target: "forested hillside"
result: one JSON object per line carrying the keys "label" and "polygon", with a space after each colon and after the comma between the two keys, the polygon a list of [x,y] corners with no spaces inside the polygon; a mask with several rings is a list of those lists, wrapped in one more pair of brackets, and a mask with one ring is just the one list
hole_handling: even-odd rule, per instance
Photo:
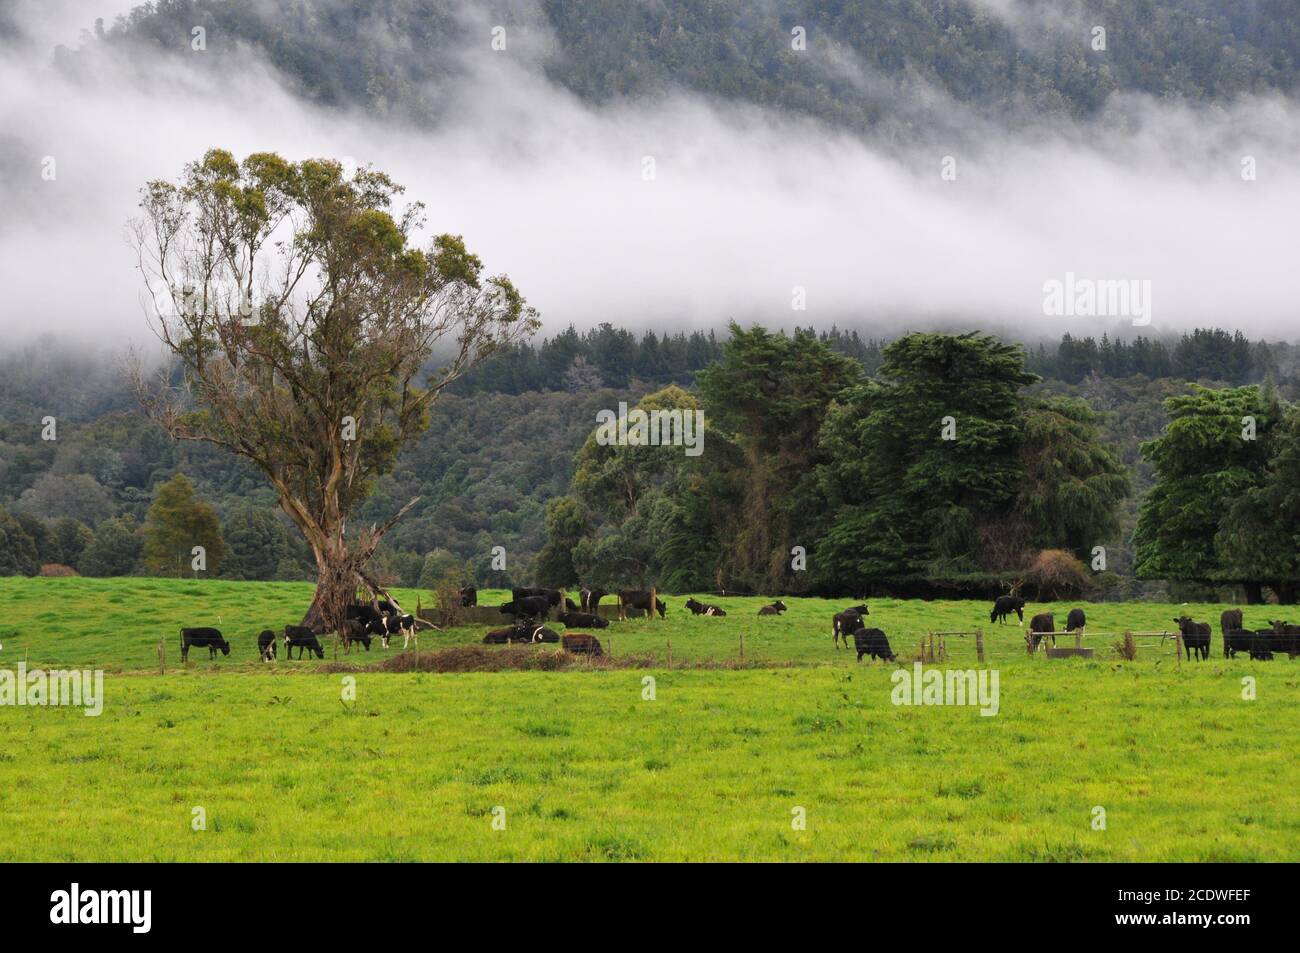
{"label": "forested hillside", "polygon": [[[1296,87],[1300,21],[1294,0],[1264,0],[1227,4],[1204,0],[1088,1],[1070,5],[978,0],[890,0],[867,4],[844,1],[789,6],[730,0],[675,0],[655,4],[603,0],[543,0],[490,11],[450,0],[305,0],[273,5],[256,0],[154,0],[107,28],[106,41],[173,51],[195,24],[205,24],[211,35],[231,36],[261,52],[308,97],[329,105],[350,104],[426,120],[441,113],[438,88],[467,69],[466,51],[485,46],[486,30],[499,23],[512,32],[514,49],[542,68],[549,79],[591,102],[660,94],[676,89],[787,110],[857,130],[879,128],[899,136],[950,129],[960,123],[946,106],[955,101],[990,119],[1018,116],[1087,118],[1104,109],[1115,91],[1194,101]],[[1085,42],[1093,25],[1105,25],[1109,37],[1105,58],[1090,54]],[[795,26],[804,28],[808,45],[830,55],[802,56],[790,43]],[[221,57],[235,55],[234,45],[221,43],[198,68],[221,69]]]}
{"label": "forested hillside", "polygon": [[[381,521],[413,495],[422,501],[391,533],[380,556],[392,577],[406,584],[431,583],[450,571],[486,583],[533,580],[547,535],[548,504],[569,495],[598,412],[676,384],[698,395],[700,370],[723,360],[727,335],[634,333],[605,326],[582,332],[573,329],[498,353],[453,386],[437,406],[429,431],[404,451],[394,472],[380,480],[362,513],[365,521]],[[279,512],[263,480],[234,458],[197,443],[174,443],[138,413],[119,355],[78,353],[45,341],[13,350],[0,363],[0,506],[6,513],[0,572],[36,572],[42,564],[62,564],[84,573],[143,572],[143,532],[160,489],[178,472],[191,479],[200,505],[210,506],[219,518],[228,555],[217,574],[234,578],[309,579],[314,569],[310,554]],[[1186,391],[1191,382],[1237,386],[1272,380],[1285,399],[1300,396],[1296,348],[1211,329],[1176,337],[1064,338],[1054,346],[1035,344],[1027,350],[1026,369],[1041,378],[1025,394],[1079,399],[1096,414],[1097,435],[1127,469],[1132,492],[1117,502],[1118,526],[1108,543],[1121,594],[1150,590],[1133,579],[1131,536],[1140,504],[1155,477],[1138,446],[1158,436],[1167,422],[1163,400]],[[809,335],[867,375],[879,375],[887,342],[829,328]],[[679,541],[677,569],[712,586],[717,545],[689,546]],[[507,550],[506,576],[488,568],[493,545]],[[735,565],[728,572],[754,586],[756,565]],[[57,420],[56,440],[42,440],[42,419]],[[19,535],[34,540],[24,559],[14,555]],[[732,387],[713,385],[719,403],[734,399]],[[586,520],[608,523],[614,510],[594,510]],[[802,452],[815,450],[815,432],[800,436]],[[622,531],[623,539],[649,540],[631,524]],[[586,550],[594,564],[616,544]],[[667,521],[684,519],[681,509],[659,513]],[[786,483],[772,484],[773,500],[784,496]],[[811,457],[788,472],[818,463]],[[711,457],[725,447],[709,443]]]}

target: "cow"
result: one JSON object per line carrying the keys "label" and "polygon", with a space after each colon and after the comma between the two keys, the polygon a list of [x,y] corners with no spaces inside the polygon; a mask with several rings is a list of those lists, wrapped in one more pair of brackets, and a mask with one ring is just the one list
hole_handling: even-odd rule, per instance
{"label": "cow", "polygon": [[727,612],[712,604],[698,602],[693,597],[688,599],[685,605],[694,615],[699,615],[725,617]]}
{"label": "cow", "polygon": [[1275,643],[1277,650],[1286,652],[1289,658],[1294,658],[1300,654],[1300,625],[1289,625],[1283,620],[1276,621],[1268,620],[1276,636]]}
{"label": "cow", "polygon": [[277,651],[277,644],[275,634],[273,630],[263,630],[258,637],[258,647],[260,656],[264,662],[270,662],[276,659]]}
{"label": "cow", "polygon": [[580,654],[592,656],[600,656],[604,655],[602,645],[597,638],[591,635],[582,633],[565,633],[560,640],[564,651],[573,654]]}
{"label": "cow", "polygon": [[515,627],[520,637],[515,640],[533,643],[556,643],[560,641],[560,635],[553,630],[540,625],[525,625]]}
{"label": "cow", "polygon": [[349,621],[356,621],[369,625],[374,622],[383,620],[384,614],[373,605],[364,603],[347,605],[344,618]]}
{"label": "cow", "polygon": [[602,589],[584,589],[580,589],[580,609],[586,612],[595,613],[598,608],[600,600],[609,593]]}
{"label": "cow", "polygon": [[565,599],[565,608],[566,612],[580,612],[580,605],[571,598],[566,596]]}
{"label": "cow", "polygon": [[324,652],[315,633],[309,626],[288,625],[284,626],[284,639],[286,646],[286,656],[292,660],[292,648],[299,647],[299,660],[303,657],[303,650],[316,655],[319,659],[324,659]]}
{"label": "cow", "polygon": [[860,662],[864,655],[869,655],[874,659],[879,659],[887,661],[896,661],[896,657],[889,644],[886,634],[878,628],[872,628],[860,627],[852,633],[857,653],[856,661]]}
{"label": "cow", "polygon": [[[646,590],[620,590],[618,594],[620,609],[620,617],[625,616],[626,608],[635,608],[645,610],[649,615],[650,611],[650,592]],[[656,596],[655,607],[661,619],[666,617],[666,603]]]}
{"label": "cow", "polygon": [[499,607],[499,611],[503,614],[514,616],[516,621],[525,620],[546,620],[551,606],[546,596],[526,596],[524,597],[517,597]]}
{"label": "cow", "polygon": [[341,631],[344,646],[345,654],[350,653],[351,644],[356,641],[363,645],[366,651],[370,650],[373,627],[378,627],[385,630],[381,637],[386,642],[386,626],[382,617],[378,622],[365,622],[359,619],[351,619],[346,621]]}
{"label": "cow", "polygon": [[507,644],[511,641],[511,636],[515,630],[514,625],[512,627],[488,631],[482,639],[482,643],[490,645]]}
{"label": "cow", "polygon": [[396,631],[403,635],[403,649],[407,648],[410,643],[414,642],[414,647],[418,652],[418,635],[417,620],[413,614],[402,614],[389,617],[389,622],[390,635],[397,633],[393,631],[393,624],[396,623]]}
{"label": "cow", "polygon": [[[1210,644],[1211,629],[1209,623],[1197,623],[1187,616],[1182,616],[1174,620],[1178,625],[1182,638],[1183,644],[1189,658],[1196,658],[1198,661],[1208,659]],[[1225,632],[1225,658],[1227,640]]]}
{"label": "cow", "polygon": [[1067,616],[1066,632],[1075,632],[1084,630],[1086,626],[1086,616],[1084,611],[1080,608],[1072,608]]}
{"label": "cow", "polygon": [[1263,629],[1254,631],[1254,638],[1251,643],[1249,651],[1251,660],[1272,661],[1274,657],[1274,649],[1278,638],[1275,634],[1273,629]]}
{"label": "cow", "polygon": [[549,608],[559,608],[563,597],[561,590],[541,587],[517,587],[512,589],[512,600],[516,601],[527,598],[544,598]]}
{"label": "cow", "polygon": [[181,644],[181,656],[182,662],[187,661],[188,652],[191,646],[208,647],[210,654],[210,659],[215,659],[218,649],[227,657],[230,652],[230,645],[223,637],[221,631],[215,628],[200,627],[196,628],[180,628]]}
{"label": "cow", "polygon": [[1256,642],[1255,633],[1250,630],[1240,629],[1229,629],[1223,633],[1223,658],[1235,658],[1238,652],[1253,654]]}
{"label": "cow", "polygon": [[1055,646],[1054,628],[1054,616],[1050,613],[1040,613],[1032,618],[1030,624],[1030,633],[1025,636],[1030,645],[1032,652],[1036,652],[1041,641],[1046,637],[1051,637],[1053,646]]}
{"label": "cow", "polygon": [[837,649],[842,638],[844,647],[847,647],[849,635],[857,629],[862,627],[862,617],[869,615],[868,607],[863,603],[836,614],[833,618],[833,641]]}
{"label": "cow", "polygon": [[758,616],[764,616],[778,615],[788,610],[786,606],[780,599],[773,603],[762,607],[758,611]]}
{"label": "cow", "polygon": [[1230,609],[1221,613],[1220,624],[1221,622],[1221,634],[1225,634],[1231,630],[1239,630],[1243,628],[1243,614],[1241,609]]}
{"label": "cow", "polygon": [[567,627],[591,627],[601,629],[608,627],[610,623],[607,619],[590,613],[576,612],[570,611],[560,615],[559,620]]}
{"label": "cow", "polygon": [[472,607],[477,605],[477,589],[473,586],[466,586],[457,590],[457,594],[462,608]]}
{"label": "cow", "polygon": [[990,623],[999,622],[1006,625],[1006,616],[1014,611],[1017,615],[1021,624],[1023,625],[1025,600],[1017,596],[1005,595],[997,598],[990,614]]}

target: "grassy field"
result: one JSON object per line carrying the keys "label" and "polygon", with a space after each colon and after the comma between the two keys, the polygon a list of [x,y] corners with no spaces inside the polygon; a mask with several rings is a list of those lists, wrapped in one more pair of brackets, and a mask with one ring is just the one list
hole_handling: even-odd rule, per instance
{"label": "grassy field", "polygon": [[[894,705],[891,663],[854,663],[852,653],[831,648],[829,617],[842,604],[791,599],[782,619],[755,618],[760,599],[726,599],[727,619],[690,618],[672,596],[667,622],[620,622],[601,633],[619,656],[655,656],[649,667],[446,675],[369,670],[385,653],[361,653],[358,673],[327,672],[319,662],[259,664],[252,639],[258,630],[297,620],[311,593],[305,585],[144,580],[0,580],[0,666],[99,667],[106,669],[104,713],[93,718],[74,708],[0,707],[0,860],[502,860],[1300,860],[1300,661],[1223,660],[1217,630],[1218,607],[1188,606],[1195,617],[1216,621],[1211,661],[1176,665],[1171,644],[1143,646],[1135,662],[1120,661],[1100,634],[1095,661],[1027,657],[1018,626],[989,626],[985,603],[872,601],[872,617],[905,658],[926,630],[985,628],[989,666],[999,674],[999,714],[984,718],[976,707]],[[1163,628],[1182,607],[1150,604],[1086,605],[1093,632]],[[176,628],[219,622],[233,643],[231,657],[178,667]],[[423,636],[423,649],[478,641],[484,626]],[[954,638],[946,667],[974,667],[974,645]],[[735,660],[743,631],[747,669],[683,668],[696,662]],[[157,674],[158,637],[169,639],[169,674]],[[1247,625],[1260,624],[1277,609],[1246,609]],[[204,811],[206,830],[191,829],[196,807]],[[1242,698],[1246,677],[1255,681],[1255,700]],[[1094,829],[1095,808],[1105,809],[1105,829]],[[676,668],[661,665],[669,640]]]}

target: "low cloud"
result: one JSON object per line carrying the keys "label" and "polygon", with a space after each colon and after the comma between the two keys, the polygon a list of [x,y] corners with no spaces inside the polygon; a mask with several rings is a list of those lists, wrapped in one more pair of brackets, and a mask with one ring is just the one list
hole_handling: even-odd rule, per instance
{"label": "low cloud", "polygon": [[[98,340],[148,339],[139,282],[123,229],[146,179],[178,177],[184,164],[216,145],[237,153],[272,149],[288,157],[345,156],[390,172],[427,206],[433,229],[462,233],[491,270],[510,273],[550,328],[605,322],[675,328],[719,324],[729,318],[778,326],[837,323],[876,333],[938,323],[1015,327],[1030,336],[1094,332],[1088,319],[1044,316],[1043,283],[1071,272],[1086,278],[1150,280],[1153,332],[1211,323],[1271,336],[1292,334],[1296,312],[1289,282],[1300,181],[1292,160],[1300,144],[1300,115],[1294,102],[1278,97],[1196,109],[1137,97],[1113,97],[1106,115],[1083,126],[992,127],[941,101],[945,127],[906,146],[876,142],[787,115],[682,94],[592,106],[546,80],[539,66],[544,37],[501,53],[467,48],[457,78],[439,90],[440,119],[427,127],[303,103],[251,50],[226,57],[221,74],[188,68],[189,49],[142,59],[91,41],[72,70],[55,68],[48,44],[57,36],[77,46],[77,22],[63,5],[0,60],[0,280],[5,290],[0,318],[7,332],[55,331]],[[75,4],[89,18],[119,14],[128,4]],[[917,87],[905,108],[935,109],[932,92]],[[857,66],[837,50],[827,70],[852,72]],[[1257,163],[1257,181],[1241,178],[1246,155]],[[941,178],[945,155],[955,159],[956,181]],[[796,287],[804,289],[808,310],[791,310]],[[47,157],[55,160],[56,178],[42,179]],[[886,81],[863,73],[864,85]]]}

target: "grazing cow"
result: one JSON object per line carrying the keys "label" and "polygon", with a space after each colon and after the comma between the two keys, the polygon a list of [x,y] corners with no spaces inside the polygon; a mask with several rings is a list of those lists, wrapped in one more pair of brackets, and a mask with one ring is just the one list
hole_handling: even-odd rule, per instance
{"label": "grazing cow", "polygon": [[1238,652],[1253,654],[1256,642],[1255,633],[1250,630],[1240,629],[1229,629],[1223,633],[1223,658],[1235,658]]}
{"label": "grazing cow", "polygon": [[1231,630],[1239,630],[1243,628],[1243,614],[1241,609],[1230,609],[1221,613],[1221,634],[1225,634]]}
{"label": "grazing cow", "polygon": [[1084,630],[1086,626],[1086,616],[1084,611],[1080,608],[1075,608],[1070,610],[1067,616],[1066,632],[1074,632]]}
{"label": "grazing cow", "polygon": [[230,648],[229,643],[224,639],[219,629],[201,627],[199,628],[184,628],[180,629],[181,641],[181,654],[182,662],[187,661],[188,652],[191,646],[204,647],[209,648],[211,659],[215,659],[219,648],[223,655],[229,656]]}
{"label": "grazing cow", "polygon": [[1274,657],[1274,650],[1277,639],[1273,629],[1263,629],[1254,631],[1254,638],[1251,642],[1249,652],[1252,660],[1272,661]]}
{"label": "grazing cow", "polygon": [[841,638],[846,649],[850,634],[863,626],[863,617],[869,615],[869,609],[864,603],[836,614],[833,618],[833,642],[838,649]]}
{"label": "grazing cow", "polygon": [[762,607],[758,611],[758,616],[764,616],[777,615],[788,610],[782,600],[778,600],[773,603]]}
{"label": "grazing cow", "polygon": [[[344,646],[345,654],[350,653],[351,644],[356,641],[363,645],[366,651],[369,651],[372,640],[372,627],[384,628],[384,622],[382,618],[376,622],[365,622],[359,619],[350,619],[346,621],[341,631]],[[386,640],[386,632],[380,638]]]}
{"label": "grazing cow", "polygon": [[[1211,629],[1209,623],[1197,623],[1187,616],[1182,616],[1174,620],[1178,624],[1184,646],[1190,659],[1195,657],[1198,661],[1208,659],[1210,644]],[[1225,656],[1227,639],[1225,634]]]}
{"label": "grazing cow", "polygon": [[310,627],[294,625],[286,625],[284,629],[284,639],[286,646],[286,654],[288,658],[293,659],[292,651],[294,647],[298,647],[300,660],[303,656],[304,650],[316,655],[319,659],[324,659],[324,652],[316,635]]}
{"label": "grazing cow", "polygon": [[560,615],[558,620],[568,627],[581,627],[606,628],[610,624],[607,619],[590,613],[576,612],[570,611]]}
{"label": "grazing cow", "polygon": [[276,659],[277,651],[276,635],[273,630],[263,630],[258,637],[258,642],[259,654],[264,662],[270,662]]}
{"label": "grazing cow", "polygon": [[879,659],[887,661],[895,661],[896,657],[889,644],[885,633],[877,628],[868,628],[862,627],[853,632],[853,637],[859,663],[864,655],[869,655],[874,659]]}
{"label": "grazing cow", "polygon": [[1275,621],[1270,619],[1269,623],[1273,628],[1275,635],[1275,646],[1278,651],[1286,652],[1289,658],[1293,658],[1300,654],[1300,625],[1289,625],[1283,620]]}
{"label": "grazing cow", "polygon": [[601,644],[596,637],[588,634],[578,633],[565,633],[560,640],[564,651],[574,654],[581,654],[593,656],[600,656],[604,654]]}
{"label": "grazing cow", "polygon": [[999,622],[1006,625],[1006,616],[1014,611],[1022,624],[1024,617],[1025,599],[1010,595],[1005,595],[997,598],[990,614],[990,623]]}
{"label": "grazing cow", "polygon": [[580,589],[580,609],[586,612],[595,613],[598,608],[600,600],[609,593],[602,589]]}
{"label": "grazing cow", "polygon": [[1040,642],[1046,637],[1051,637],[1053,646],[1056,646],[1054,635],[1055,630],[1053,613],[1040,613],[1032,618],[1030,624],[1030,633],[1025,636],[1030,643],[1032,652],[1036,652]]}
{"label": "grazing cow", "polygon": [[571,598],[566,596],[565,599],[565,606],[566,612],[576,612],[580,611],[580,605]]}
{"label": "grazing cow", "polygon": [[717,616],[722,617],[726,617],[726,612],[720,608],[711,604],[699,602],[689,597],[685,605],[694,615]]}
{"label": "grazing cow", "polygon": [[457,590],[457,594],[462,608],[477,606],[477,589],[473,586],[467,586]]}
{"label": "grazing cow", "polygon": [[516,621],[525,620],[546,620],[551,606],[547,598],[543,596],[528,596],[526,597],[517,597],[511,601],[500,606],[499,611],[504,614],[516,617]]}
{"label": "grazing cow", "polygon": [[[620,590],[618,596],[621,609],[635,608],[644,610],[650,614],[650,594],[648,590]],[[661,619],[666,617],[666,603],[656,596],[655,607]]]}

